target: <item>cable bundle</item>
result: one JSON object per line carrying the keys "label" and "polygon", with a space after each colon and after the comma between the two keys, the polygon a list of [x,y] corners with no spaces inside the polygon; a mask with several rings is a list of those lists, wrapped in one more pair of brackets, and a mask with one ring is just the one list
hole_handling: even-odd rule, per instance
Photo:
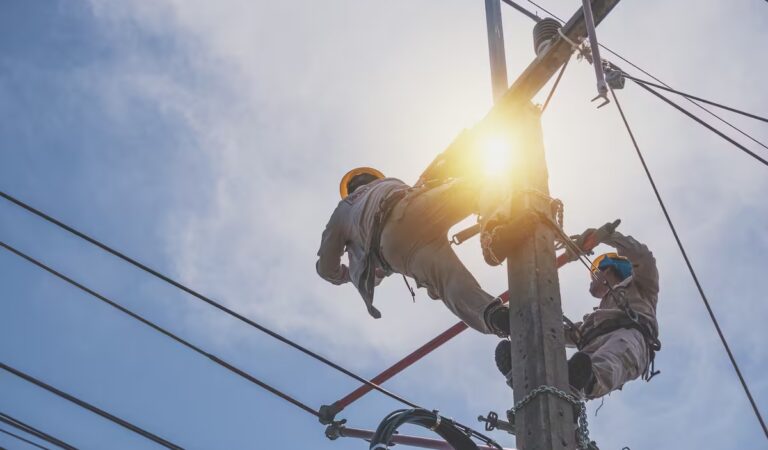
{"label": "cable bundle", "polygon": [[455,450],[478,450],[477,445],[472,441],[471,436],[481,439],[491,446],[501,449],[494,441],[473,430],[459,426],[451,420],[441,416],[436,412],[423,409],[403,409],[394,411],[384,418],[377,429],[370,443],[370,450],[387,449],[392,437],[401,425],[408,423],[427,428],[435,432],[451,445]]}

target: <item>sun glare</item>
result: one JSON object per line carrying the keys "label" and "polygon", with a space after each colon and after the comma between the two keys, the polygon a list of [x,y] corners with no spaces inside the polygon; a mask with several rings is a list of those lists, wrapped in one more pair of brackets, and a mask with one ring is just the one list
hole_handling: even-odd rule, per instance
{"label": "sun glare", "polygon": [[497,178],[506,174],[509,172],[512,160],[512,146],[508,140],[500,137],[493,137],[485,140],[482,146],[482,155],[484,159],[483,164],[486,176]]}

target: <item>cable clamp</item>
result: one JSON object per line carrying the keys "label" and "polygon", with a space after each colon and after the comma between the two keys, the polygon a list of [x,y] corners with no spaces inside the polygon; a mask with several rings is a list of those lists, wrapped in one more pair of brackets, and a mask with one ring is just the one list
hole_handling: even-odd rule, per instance
{"label": "cable clamp", "polygon": [[442,419],[440,415],[439,414],[435,414],[436,416],[435,424],[431,427],[429,428],[433,431],[436,431],[437,429],[441,424]]}

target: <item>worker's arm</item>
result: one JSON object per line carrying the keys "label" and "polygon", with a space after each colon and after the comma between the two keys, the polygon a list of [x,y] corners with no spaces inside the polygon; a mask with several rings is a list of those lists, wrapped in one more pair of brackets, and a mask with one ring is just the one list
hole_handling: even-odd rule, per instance
{"label": "worker's arm", "polygon": [[338,207],[334,212],[322,235],[320,248],[317,254],[319,258],[316,264],[317,273],[324,279],[329,282],[338,285],[343,284],[350,281],[349,268],[340,261],[344,253],[346,244],[346,240],[343,230],[342,224],[338,218],[341,213]]}
{"label": "worker's arm", "polygon": [[577,344],[580,339],[580,335],[579,331],[578,331],[582,324],[582,322],[577,322],[572,325],[565,323],[564,328],[565,346],[568,348],[576,348]]}
{"label": "worker's arm", "polygon": [[646,245],[641,243],[630,236],[626,236],[616,231],[615,231],[602,240],[603,243],[616,248],[618,254],[629,259],[633,266],[633,281],[639,286],[648,291],[648,293],[654,295],[658,293],[659,287],[658,288],[659,278],[655,258]]}

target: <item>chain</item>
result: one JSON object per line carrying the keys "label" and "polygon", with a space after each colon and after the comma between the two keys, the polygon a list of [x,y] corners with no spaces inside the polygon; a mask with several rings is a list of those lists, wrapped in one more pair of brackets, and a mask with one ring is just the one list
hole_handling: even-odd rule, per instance
{"label": "chain", "polygon": [[514,423],[514,415],[518,412],[540,394],[545,393],[554,395],[566,401],[575,407],[578,411],[578,425],[576,429],[578,448],[582,450],[598,450],[595,442],[590,440],[588,428],[586,407],[584,402],[574,396],[554,387],[543,385],[532,390],[511,409],[507,411],[508,418],[511,423]]}

